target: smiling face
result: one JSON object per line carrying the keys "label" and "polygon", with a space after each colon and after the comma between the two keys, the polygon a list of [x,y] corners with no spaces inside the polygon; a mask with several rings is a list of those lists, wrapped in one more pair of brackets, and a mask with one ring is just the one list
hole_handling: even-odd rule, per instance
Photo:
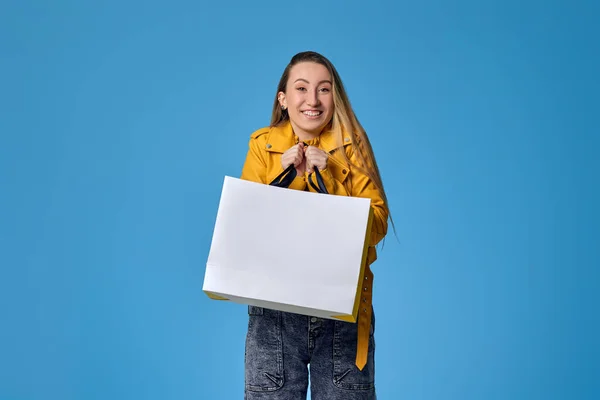
{"label": "smiling face", "polygon": [[287,109],[290,121],[295,133],[302,140],[309,140],[318,136],[331,120],[334,112],[334,103],[332,89],[332,78],[327,68],[320,64],[312,62],[302,62],[293,66],[290,71],[285,92],[278,92],[278,99],[281,106]]}

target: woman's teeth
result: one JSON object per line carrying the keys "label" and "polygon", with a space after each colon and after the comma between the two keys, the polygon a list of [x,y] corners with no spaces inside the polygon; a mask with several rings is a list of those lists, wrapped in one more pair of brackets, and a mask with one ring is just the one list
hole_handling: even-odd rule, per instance
{"label": "woman's teeth", "polygon": [[313,117],[320,115],[323,112],[319,111],[304,111],[303,114],[308,116]]}

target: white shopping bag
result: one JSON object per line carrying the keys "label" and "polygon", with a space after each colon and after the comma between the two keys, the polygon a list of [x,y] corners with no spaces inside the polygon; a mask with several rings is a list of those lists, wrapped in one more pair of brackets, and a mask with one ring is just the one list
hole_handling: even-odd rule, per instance
{"label": "white shopping bag", "polygon": [[263,307],[317,317],[356,322],[368,246],[368,240],[372,218],[370,199],[331,195],[286,189],[229,177],[225,177],[205,274],[203,290],[210,298]]}

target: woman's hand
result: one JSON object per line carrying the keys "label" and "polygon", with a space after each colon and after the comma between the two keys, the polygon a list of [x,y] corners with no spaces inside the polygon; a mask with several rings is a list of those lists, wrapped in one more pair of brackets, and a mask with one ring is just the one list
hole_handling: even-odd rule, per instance
{"label": "woman's hand", "polygon": [[284,170],[292,164],[296,167],[297,175],[304,175],[306,168],[306,161],[304,152],[305,148],[303,143],[300,143],[292,147],[282,154],[281,159],[281,163]]}
{"label": "woman's hand", "polygon": [[308,173],[312,173],[314,171],[314,167],[317,167],[321,171],[326,169],[329,156],[326,152],[314,146],[308,146],[304,152],[306,160],[306,166]]}

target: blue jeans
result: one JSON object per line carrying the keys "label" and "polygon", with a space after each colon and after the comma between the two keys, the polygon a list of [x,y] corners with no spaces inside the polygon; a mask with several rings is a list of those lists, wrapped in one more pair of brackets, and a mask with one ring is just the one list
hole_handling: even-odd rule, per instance
{"label": "blue jeans", "polygon": [[312,400],[375,400],[374,363],[375,342],[374,338],[375,320],[373,312],[369,341],[368,362],[361,372],[355,365],[357,334],[357,324],[318,318],[283,312],[252,306],[248,306],[249,317],[245,358],[245,400],[306,400],[309,377],[308,365],[310,364],[310,383]]}

